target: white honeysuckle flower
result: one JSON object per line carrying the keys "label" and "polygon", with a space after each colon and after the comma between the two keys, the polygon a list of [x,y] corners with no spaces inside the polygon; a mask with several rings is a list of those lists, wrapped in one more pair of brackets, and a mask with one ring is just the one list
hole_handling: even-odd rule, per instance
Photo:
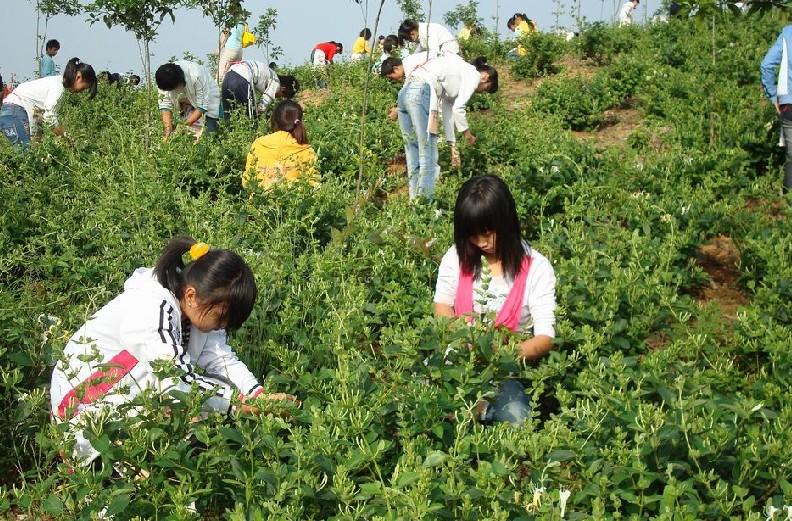
{"label": "white honeysuckle flower", "polygon": [[565,517],[566,506],[568,500],[571,495],[571,491],[569,489],[561,488],[559,492],[559,496],[560,516],[563,520]]}
{"label": "white honeysuckle flower", "polygon": [[787,515],[787,521],[792,521],[792,506],[784,506],[785,511],[786,509]]}
{"label": "white honeysuckle flower", "polygon": [[757,412],[758,411],[764,407],[764,403],[760,403],[756,405],[751,409],[751,413]]}
{"label": "white honeysuckle flower", "polygon": [[766,512],[767,518],[766,516],[766,521],[773,521],[775,518],[776,513],[780,510],[772,505],[768,505]]}
{"label": "white honeysuckle flower", "polygon": [[559,166],[553,165],[550,171],[554,174],[559,172],[560,170]]}

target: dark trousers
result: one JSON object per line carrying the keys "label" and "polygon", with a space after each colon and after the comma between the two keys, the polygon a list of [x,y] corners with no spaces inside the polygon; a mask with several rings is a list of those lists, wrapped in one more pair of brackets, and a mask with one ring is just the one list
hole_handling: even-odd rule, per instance
{"label": "dark trousers", "polygon": [[246,79],[234,71],[229,71],[224,78],[222,86],[222,101],[225,120],[230,118],[230,112],[236,106],[240,106],[245,107],[248,117],[255,118],[257,114],[254,99],[252,86]]}
{"label": "dark trousers", "polygon": [[788,193],[792,191],[792,105],[786,104],[780,106],[780,113],[779,118],[785,143],[786,157],[784,168],[784,192]]}

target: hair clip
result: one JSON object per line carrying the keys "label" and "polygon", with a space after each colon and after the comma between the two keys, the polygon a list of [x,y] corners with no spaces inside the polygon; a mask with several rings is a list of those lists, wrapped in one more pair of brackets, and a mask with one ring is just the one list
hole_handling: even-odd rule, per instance
{"label": "hair clip", "polygon": [[209,245],[203,242],[197,242],[190,247],[189,252],[190,259],[193,261],[197,261],[209,251]]}

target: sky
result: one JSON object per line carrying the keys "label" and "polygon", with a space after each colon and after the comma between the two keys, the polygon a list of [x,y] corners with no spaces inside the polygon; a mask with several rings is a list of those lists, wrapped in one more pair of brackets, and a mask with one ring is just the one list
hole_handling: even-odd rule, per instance
{"label": "sky", "polygon": [[[344,43],[347,54],[363,25],[362,9],[352,0],[245,0],[244,5],[251,12],[250,25],[254,26],[266,8],[278,10],[278,23],[273,35],[274,42],[285,51],[280,63],[298,64],[306,61],[315,43],[332,40]],[[109,29],[101,22],[91,26],[82,15],[75,17],[58,16],[50,20],[46,36],[60,40],[61,49],[54,61],[61,68],[70,57],[78,57],[100,71],[140,73],[142,67],[137,44],[133,35],[119,28]],[[31,77],[34,69],[36,24],[33,0],[1,0],[5,21],[0,37],[0,72],[7,81],[14,72],[19,80]],[[161,27],[160,34],[153,46],[152,69],[174,56],[182,58],[185,50],[202,59],[217,47],[217,29],[196,10],[181,10],[176,12],[175,24],[167,20]],[[479,0],[479,14],[489,28],[493,27],[498,3],[500,16],[499,31],[506,36],[510,35],[505,26],[506,19],[516,12],[523,12],[536,21],[542,30],[551,30],[555,25],[556,4],[561,3],[563,12],[559,25],[574,28],[573,18],[569,12],[573,0]],[[624,0],[581,0],[581,13],[588,21],[611,20]],[[386,0],[379,34],[394,33],[402,17],[395,0]],[[432,21],[442,21],[442,15],[467,0],[432,0]],[[662,0],[643,0],[635,16],[636,21],[641,21],[653,14]],[[254,46],[244,50],[246,58],[265,60],[263,49]],[[367,25],[373,29],[377,0],[370,0],[371,12]],[[428,10],[429,0],[423,0],[424,9]]]}

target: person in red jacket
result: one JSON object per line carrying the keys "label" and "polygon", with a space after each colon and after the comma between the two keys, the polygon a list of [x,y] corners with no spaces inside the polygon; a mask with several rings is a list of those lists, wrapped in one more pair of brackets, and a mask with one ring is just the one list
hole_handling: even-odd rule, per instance
{"label": "person in red jacket", "polygon": [[317,71],[316,84],[317,88],[326,88],[326,78],[323,70],[327,64],[332,64],[335,56],[343,53],[343,44],[331,40],[330,42],[320,43],[316,45],[312,51],[310,60],[313,66]]}
{"label": "person in red jacket", "polygon": [[329,63],[333,63],[333,60],[336,54],[342,54],[343,50],[343,45],[334,41],[329,41],[331,42],[320,43],[315,46],[311,54],[311,61],[314,66],[321,67]]}

